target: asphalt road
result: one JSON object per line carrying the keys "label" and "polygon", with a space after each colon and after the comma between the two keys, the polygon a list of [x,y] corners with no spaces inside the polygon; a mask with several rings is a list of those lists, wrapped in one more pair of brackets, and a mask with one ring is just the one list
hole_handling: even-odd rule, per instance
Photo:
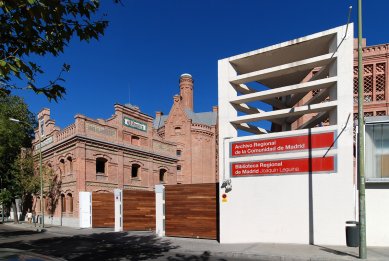
{"label": "asphalt road", "polygon": [[204,261],[243,260],[245,259],[219,256],[214,256],[208,251],[204,250],[203,253],[196,252],[194,253],[182,246],[176,245],[167,239],[158,238],[154,234],[146,232],[132,233],[122,232],[92,231],[79,230],[65,231],[51,231],[40,232],[32,231],[32,228],[18,228],[5,225],[0,225],[0,260],[28,260],[32,261],[45,260],[81,260],[85,261],[90,260],[157,260],[180,261]]}

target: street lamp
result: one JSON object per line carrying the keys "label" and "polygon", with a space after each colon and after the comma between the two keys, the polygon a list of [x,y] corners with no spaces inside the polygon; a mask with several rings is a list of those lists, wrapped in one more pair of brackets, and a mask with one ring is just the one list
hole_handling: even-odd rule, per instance
{"label": "street lamp", "polygon": [[[44,215],[43,198],[43,184],[42,165],[42,158],[41,143],[41,139],[42,137],[40,131],[38,131],[39,133],[39,166],[40,184],[40,204],[42,219],[42,228],[44,228]],[[13,118],[9,118],[10,121],[21,124],[25,124],[29,126],[31,126],[29,123],[21,121],[17,119]]]}

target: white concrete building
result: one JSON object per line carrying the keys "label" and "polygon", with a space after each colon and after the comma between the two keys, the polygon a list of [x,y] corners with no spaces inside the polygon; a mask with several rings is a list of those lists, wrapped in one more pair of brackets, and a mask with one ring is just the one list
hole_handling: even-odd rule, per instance
{"label": "white concrete building", "polygon": [[377,116],[373,117],[365,117],[365,166],[366,188],[365,192],[366,216],[366,241],[368,246],[389,246],[389,116]]}
{"label": "white concrete building", "polygon": [[[220,204],[220,243],[263,242],[345,245],[345,221],[356,219],[353,167],[353,123],[352,119],[353,107],[353,24],[344,26],[228,58],[219,61],[219,150],[223,155],[219,159],[220,195],[225,197]],[[312,118],[294,130],[292,125],[300,116],[310,114]],[[297,104],[311,90],[317,90],[317,95],[302,105]],[[320,127],[320,123],[327,118],[329,126]],[[313,70],[317,71],[312,78],[307,78]],[[271,122],[271,129],[264,122]]]}

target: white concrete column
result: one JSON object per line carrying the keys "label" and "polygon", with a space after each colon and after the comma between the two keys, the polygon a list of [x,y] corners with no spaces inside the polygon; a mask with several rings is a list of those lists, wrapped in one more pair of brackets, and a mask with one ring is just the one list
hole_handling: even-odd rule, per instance
{"label": "white concrete column", "polygon": [[91,228],[92,226],[92,196],[91,192],[79,192],[79,224],[80,228]]}
{"label": "white concrete column", "polygon": [[156,234],[160,237],[166,236],[165,235],[165,187],[162,185],[155,185],[155,191],[156,195],[155,200],[156,198],[156,208],[155,206],[156,212]]}
{"label": "white concrete column", "polygon": [[115,205],[115,232],[118,232],[123,231],[123,199],[122,194],[123,196],[123,191],[120,189],[114,189]]}

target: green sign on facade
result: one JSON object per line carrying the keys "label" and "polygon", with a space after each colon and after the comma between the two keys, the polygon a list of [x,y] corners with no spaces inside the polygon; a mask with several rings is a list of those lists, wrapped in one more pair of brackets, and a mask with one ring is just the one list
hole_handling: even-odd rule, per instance
{"label": "green sign on facade", "polygon": [[140,122],[133,119],[127,117],[123,117],[123,125],[139,130],[147,132],[147,124],[145,123]]}

